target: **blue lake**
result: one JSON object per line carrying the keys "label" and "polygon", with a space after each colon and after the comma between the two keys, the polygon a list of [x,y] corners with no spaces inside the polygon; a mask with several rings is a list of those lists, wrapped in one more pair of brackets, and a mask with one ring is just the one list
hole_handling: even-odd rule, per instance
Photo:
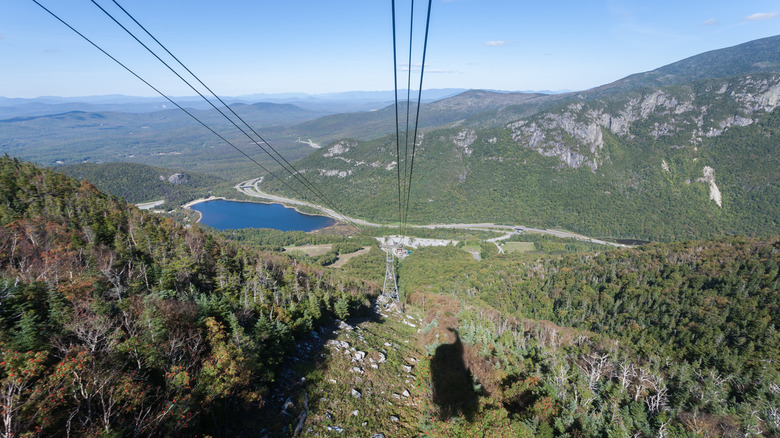
{"label": "blue lake", "polygon": [[214,200],[196,204],[190,207],[202,214],[201,223],[220,230],[250,228],[270,228],[285,231],[312,231],[333,225],[335,221],[329,217],[303,214],[279,204],[268,204],[222,200]]}

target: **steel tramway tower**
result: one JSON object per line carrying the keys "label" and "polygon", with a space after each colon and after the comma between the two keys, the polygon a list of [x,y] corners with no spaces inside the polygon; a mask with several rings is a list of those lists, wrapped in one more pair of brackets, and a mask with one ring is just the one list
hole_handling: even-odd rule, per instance
{"label": "steel tramway tower", "polygon": [[382,246],[383,249],[386,253],[386,271],[382,293],[381,297],[388,303],[399,303],[399,296],[397,284],[397,279],[394,266],[395,253],[401,246],[399,243],[392,242],[392,238],[387,238]]}

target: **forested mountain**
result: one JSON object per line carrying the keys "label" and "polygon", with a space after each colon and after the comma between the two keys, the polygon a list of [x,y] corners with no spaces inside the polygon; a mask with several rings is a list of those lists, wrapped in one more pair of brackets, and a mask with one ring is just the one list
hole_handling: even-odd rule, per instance
{"label": "forested mountain", "polygon": [[[160,111],[143,113],[117,112],[95,112],[73,111],[0,120],[0,152],[50,166],[88,162],[94,163],[126,161],[173,168],[183,167],[217,175],[228,173],[232,175],[243,174],[248,178],[257,172],[257,166],[182,111],[175,108]],[[270,126],[291,124],[319,117],[326,113],[306,110],[287,104],[258,103],[249,105],[238,103],[230,107],[254,128],[266,130]],[[213,110],[189,110],[192,114],[249,154],[270,167],[274,162],[260,152],[259,148],[233,125]],[[282,139],[285,156],[292,160],[302,157],[313,149],[308,145],[289,138],[280,139],[272,134],[266,138],[275,144]]]}
{"label": "forested mountain", "polygon": [[60,166],[56,169],[78,180],[86,180],[93,184],[102,192],[123,198],[126,202],[137,203],[148,201],[165,200],[166,204],[159,208],[175,208],[193,199],[204,198],[216,194],[232,194],[234,183],[208,175],[179,169],[166,169],[134,163],[117,162],[100,164],[88,163]]}
{"label": "forested mountain", "polygon": [[188,436],[200,435],[235,436],[245,430],[257,430],[262,423],[257,416],[266,402],[269,386],[277,377],[285,354],[303,336],[338,317],[345,318],[366,308],[374,286],[276,255],[252,251],[223,241],[196,227],[188,228],[143,212],[97,191],[93,185],[7,157],[0,159],[0,398],[4,408],[0,426],[5,436]]}
{"label": "forested mountain", "polygon": [[651,71],[632,75],[615,82],[589,91],[589,96],[600,97],[645,88],[687,83],[704,79],[724,78],[736,76],[780,71],[780,36],[774,36],[752,41],[728,48],[720,49],[696,55]]}
{"label": "forested mountain", "polygon": [[[479,90],[473,90],[421,106],[420,128],[439,127],[461,121],[472,127],[498,126],[533,114],[561,102],[567,102],[597,99],[646,88],[688,83],[692,81],[780,71],[780,35],[750,42],[733,47],[717,50],[694,56],[649,72],[639,73],[606,85],[585,91],[562,94],[498,93]],[[314,138],[320,143],[347,138],[367,140],[394,132],[395,109],[391,106],[371,112],[332,115],[290,127],[289,132]],[[401,115],[405,114],[405,106],[400,106]]]}
{"label": "forested mountain", "polygon": [[[780,135],[780,73],[760,73],[716,79],[707,79],[659,88],[645,88],[598,99],[578,98],[558,102],[544,110],[490,128],[481,114],[452,127],[425,131],[416,149],[409,220],[417,223],[487,221],[567,228],[590,235],[669,240],[739,233],[767,235],[780,233],[780,184],[778,142]],[[397,186],[395,135],[369,141],[341,140],[306,157],[296,165],[348,214],[380,221],[394,221],[391,199]],[[270,190],[284,190],[280,184],[269,179],[263,185]],[[780,45],[780,38],[772,38],[760,45]],[[508,117],[516,107],[507,107],[500,117]]]}
{"label": "forested mountain", "polygon": [[[151,436],[264,434],[288,437],[297,426],[310,433],[357,435],[382,431],[397,436],[604,436],[615,435],[736,436],[780,433],[778,349],[780,345],[780,240],[734,237],[557,256],[537,254],[501,255],[485,252],[481,262],[455,246],[416,250],[398,266],[407,315],[392,316],[369,306],[377,284],[232,244],[197,227],[186,228],[129,206],[98,192],[93,185],[7,157],[0,159],[0,400],[6,408],[0,424],[6,434]],[[385,256],[374,246],[368,255],[350,261],[345,272],[380,280]],[[274,246],[288,238],[298,241],[306,236],[259,233],[254,244]],[[329,327],[334,318],[347,319],[333,332]],[[285,353],[296,353],[295,367]]]}
{"label": "forested mountain", "polygon": [[[237,180],[250,178],[259,172],[255,165],[177,109],[139,113],[96,111],[99,105],[113,105],[112,101],[87,103],[83,106],[47,106],[32,108],[29,116],[0,120],[0,151],[46,165],[117,161],[128,161],[174,168],[183,166],[218,176],[227,172],[239,176]],[[646,93],[642,90],[673,85],[688,86],[694,81],[780,72],[779,37],[770,37],[729,48],[704,53],[652,71],[638,74],[591,90],[565,94],[501,93],[474,90],[423,104],[419,126],[427,130],[455,126],[479,130],[500,128],[552,108],[624,96],[628,93]],[[393,106],[385,106],[375,111],[325,115],[327,111],[314,111],[287,104],[264,103],[252,104],[234,103],[233,107],[243,118],[262,131],[265,139],[282,151],[288,160],[296,160],[314,151],[313,147],[348,138],[371,140],[394,132],[395,110]],[[227,128],[227,138],[249,153],[256,147],[245,137],[212,111],[196,109],[193,113],[218,129]],[[256,158],[271,167],[276,164],[259,152]],[[406,108],[401,104],[400,113],[405,114]]]}
{"label": "forested mountain", "polygon": [[[492,436],[535,436],[776,436],[780,431],[780,370],[777,359],[780,354],[780,305],[779,284],[780,242],[777,237],[768,239],[724,238],[712,241],[666,244],[560,257],[526,258],[499,256],[478,262],[455,248],[424,248],[402,263],[399,274],[409,302],[426,308],[422,343],[436,347],[430,363],[434,403],[437,396],[448,414],[458,418],[473,416],[472,422],[426,423],[428,433],[435,436]],[[476,386],[466,390],[453,379],[438,383],[435,374],[444,353],[458,347]],[[442,403],[445,394],[458,394],[460,398]]]}

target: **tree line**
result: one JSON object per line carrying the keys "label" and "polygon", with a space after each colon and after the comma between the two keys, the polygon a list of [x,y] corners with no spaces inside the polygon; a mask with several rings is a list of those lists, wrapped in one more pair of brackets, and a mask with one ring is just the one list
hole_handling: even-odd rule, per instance
{"label": "tree line", "polygon": [[99,192],[93,185],[7,157],[0,158],[0,398],[4,407],[0,425],[5,436],[116,436],[233,435],[258,427],[256,414],[267,403],[268,387],[276,378],[285,356],[298,339],[335,318],[345,318],[366,308],[375,286],[277,255],[248,249],[194,227],[184,227],[170,220],[152,216]]}

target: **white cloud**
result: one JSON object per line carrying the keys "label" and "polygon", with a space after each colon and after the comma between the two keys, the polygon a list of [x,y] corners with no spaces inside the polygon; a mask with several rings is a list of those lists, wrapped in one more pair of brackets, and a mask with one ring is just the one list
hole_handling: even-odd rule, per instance
{"label": "white cloud", "polygon": [[[410,70],[410,68],[408,64],[401,64],[398,66],[400,71],[404,71],[405,72]],[[413,64],[412,66],[412,70],[414,71],[418,71],[422,68],[422,64]]]}
{"label": "white cloud", "polygon": [[713,18],[706,20],[700,24],[707,26],[713,25],[717,25],[719,24],[718,20],[717,20]]}
{"label": "white cloud", "polygon": [[[425,69],[425,73],[436,74],[441,74],[445,73],[449,74],[456,73],[460,72],[452,70],[447,70],[431,68],[427,63]],[[422,64],[412,64],[412,72],[418,72],[421,70]],[[408,72],[409,68],[408,64],[399,65],[399,71],[404,72]]]}
{"label": "white cloud", "polygon": [[501,41],[500,40],[496,41],[488,41],[484,43],[485,46],[492,47],[498,47],[503,46],[507,44],[505,41]]}
{"label": "white cloud", "polygon": [[775,12],[771,12],[769,13],[759,13],[753,14],[744,18],[745,21],[756,21],[773,19],[777,18],[780,14],[779,14]]}

